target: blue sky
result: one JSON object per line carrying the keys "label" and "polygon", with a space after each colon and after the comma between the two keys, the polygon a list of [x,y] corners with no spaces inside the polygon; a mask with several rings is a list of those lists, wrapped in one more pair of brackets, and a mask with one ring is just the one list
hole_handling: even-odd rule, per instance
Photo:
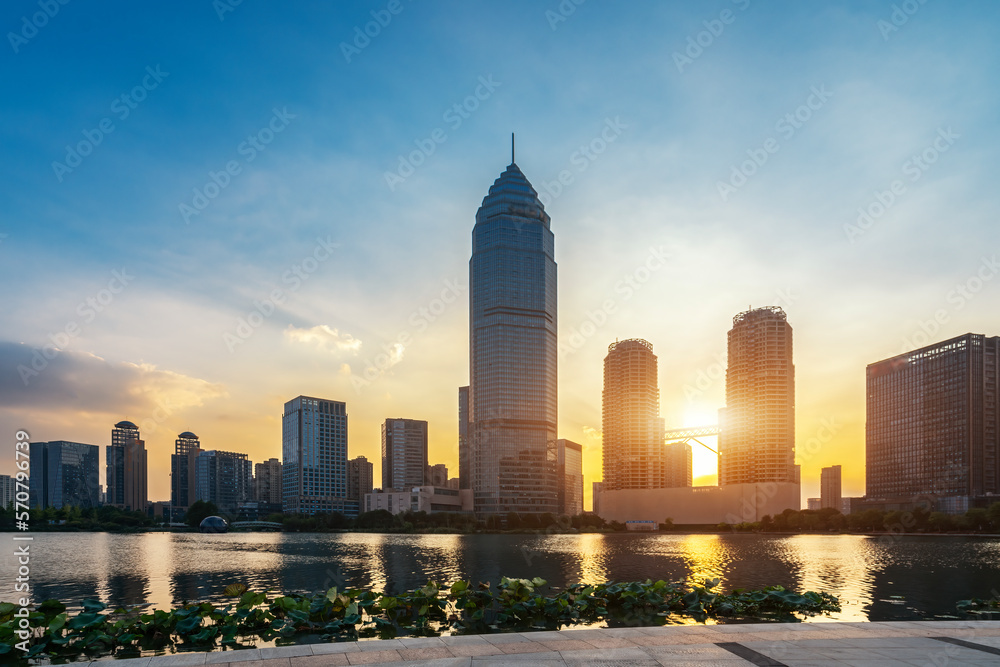
{"label": "blue sky", "polygon": [[[945,3],[640,2],[374,3],[183,3],[182,7],[103,3],[97,7],[75,0],[42,21],[43,2],[9,2],[0,7],[3,137],[0,261],[0,433],[26,428],[35,440],[65,439],[106,445],[112,424],[125,416],[143,426],[153,471],[164,473],[176,433],[193,429],[209,447],[249,452],[254,460],[280,455],[280,406],[300,393],[348,401],[352,454],[378,459],[379,422],[397,415],[430,420],[431,458],[457,470],[457,387],[468,382],[467,284],[471,229],[480,200],[509,161],[509,132],[517,132],[517,163],[547,201],[560,277],[560,435],[585,443],[587,481],[599,480],[601,363],[615,338],[646,337],[660,358],[661,410],[672,427],[712,419],[725,396],[718,373],[732,316],[750,305],[782,305],[795,331],[798,437],[805,495],[817,495],[820,466],[843,463],[846,493],[863,493],[864,364],[967,331],[997,335],[997,225],[999,6],[989,2]],[[70,172],[56,165],[81,144],[96,143]],[[390,188],[386,176],[415,155],[420,165]],[[195,216],[182,214],[207,188],[214,195]],[[642,273],[652,249],[670,258],[653,272]],[[150,480],[152,499],[168,497],[162,473]],[[627,277],[647,278],[629,292],[619,286]],[[18,372],[35,357],[38,376]],[[859,208],[876,214],[858,226]],[[353,43],[365,26],[375,37]]]}

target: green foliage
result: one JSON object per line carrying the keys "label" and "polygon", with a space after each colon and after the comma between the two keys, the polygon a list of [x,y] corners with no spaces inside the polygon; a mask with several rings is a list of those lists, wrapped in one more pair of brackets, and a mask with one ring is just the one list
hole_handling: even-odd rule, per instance
{"label": "green foliage", "polygon": [[[223,593],[233,601],[218,607],[210,603],[187,604],[169,611],[118,608],[110,611],[97,600],[84,600],[80,612],[68,615],[64,604],[50,599],[29,614],[29,625],[34,633],[30,655],[62,659],[91,658],[110,655],[124,657],[177,644],[206,651],[218,646],[238,647],[256,639],[268,641],[310,634],[331,641],[378,635],[390,638],[402,630],[411,634],[435,634],[450,628],[455,632],[487,632],[498,629],[558,628],[584,622],[640,625],[663,624],[675,616],[690,616],[700,620],[721,616],[754,619],[798,620],[797,615],[805,616],[840,610],[837,598],[825,593],[795,593],[776,586],[759,591],[735,591],[728,595],[716,592],[718,579],[694,586],[656,581],[571,586],[563,592],[545,595],[539,591],[548,584],[542,579],[512,579],[503,577],[494,591],[488,582],[475,585],[462,580],[445,587],[431,581],[416,590],[396,595],[336,587],[310,595],[292,594],[274,597],[250,591],[241,583],[230,584]],[[19,640],[15,604],[0,603],[0,655],[9,654]]]}
{"label": "green foliage", "polygon": [[189,507],[186,513],[186,522],[190,527],[197,528],[204,519],[210,516],[218,515],[219,509],[214,503],[198,500]]}

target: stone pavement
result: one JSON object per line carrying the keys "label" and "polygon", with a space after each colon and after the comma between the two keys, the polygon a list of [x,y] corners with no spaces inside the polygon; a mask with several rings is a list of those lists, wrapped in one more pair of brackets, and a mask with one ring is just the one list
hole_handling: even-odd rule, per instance
{"label": "stone pavement", "polygon": [[742,665],[805,667],[824,665],[950,667],[956,665],[1000,665],[1000,621],[925,621],[852,623],[826,622],[794,624],[747,624],[585,629],[560,631],[363,641],[200,653],[182,653],[113,661],[103,660],[90,663],[95,667],[184,667],[202,665],[241,667],[309,667],[357,665],[458,666],[478,667],[544,665],[640,666],[676,665],[736,667]]}

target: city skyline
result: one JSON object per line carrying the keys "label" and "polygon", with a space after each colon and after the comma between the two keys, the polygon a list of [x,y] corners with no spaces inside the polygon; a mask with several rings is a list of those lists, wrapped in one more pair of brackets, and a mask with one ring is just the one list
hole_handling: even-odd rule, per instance
{"label": "city skyline", "polygon": [[[11,95],[5,96],[5,205],[0,216],[0,274],[6,287],[0,331],[0,430],[27,429],[33,441],[72,440],[107,447],[109,425],[127,419],[139,425],[148,455],[150,500],[169,498],[170,455],[176,434],[192,428],[214,449],[246,452],[254,462],[280,456],[282,403],[299,394],[346,402],[351,415],[350,456],[379,461],[379,424],[394,414],[430,422],[429,460],[459,471],[455,388],[468,384],[468,267],[471,220],[487,186],[506,163],[508,134],[517,131],[517,159],[555,223],[559,272],[559,436],[582,444],[588,508],[592,481],[601,479],[601,358],[614,339],[644,338],[659,352],[661,413],[668,429],[712,423],[725,401],[725,332],[733,314],[750,306],[780,305],[796,328],[796,441],[805,497],[819,496],[819,469],[842,463],[844,497],[864,495],[866,365],[969,332],[995,336],[998,206],[989,178],[997,159],[995,6],[923,6],[902,25],[892,23],[892,3],[820,8],[738,2],[679,7],[578,5],[570,16],[552,7],[515,3],[501,7],[407,5],[368,45],[352,48],[356,28],[372,20],[368,4],[303,9],[241,5],[220,17],[211,7],[92,12],[68,4],[27,42],[9,47]],[[0,15],[0,24],[15,32],[36,3],[10,3]],[[695,484],[712,483],[709,451],[694,449]],[[207,47],[196,58],[176,43],[177,33]],[[115,41],[116,53],[92,46]]]}

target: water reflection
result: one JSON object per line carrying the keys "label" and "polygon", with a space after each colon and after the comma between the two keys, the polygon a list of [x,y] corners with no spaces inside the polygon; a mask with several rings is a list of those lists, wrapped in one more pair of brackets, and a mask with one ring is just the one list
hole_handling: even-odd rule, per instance
{"label": "water reflection", "polygon": [[[311,592],[331,587],[376,589],[395,593],[423,585],[429,578],[447,584],[459,578],[496,583],[502,576],[545,579],[558,589],[573,583],[659,579],[697,583],[717,577],[725,590],[779,585],[799,590],[821,590],[840,595],[844,608],[838,620],[903,620],[954,614],[957,599],[991,596],[1000,586],[1000,540],[985,538],[897,537],[889,539],[847,535],[764,536],[740,534],[673,535],[599,534],[561,535],[422,535],[266,533],[238,534],[151,533],[134,535],[45,533],[36,535],[32,548],[32,597],[37,601],[53,597],[77,604],[85,598],[99,598],[112,605],[147,603],[163,608],[194,600],[221,600],[224,587],[239,581],[256,590]],[[12,600],[16,566],[10,558],[0,597]]]}

